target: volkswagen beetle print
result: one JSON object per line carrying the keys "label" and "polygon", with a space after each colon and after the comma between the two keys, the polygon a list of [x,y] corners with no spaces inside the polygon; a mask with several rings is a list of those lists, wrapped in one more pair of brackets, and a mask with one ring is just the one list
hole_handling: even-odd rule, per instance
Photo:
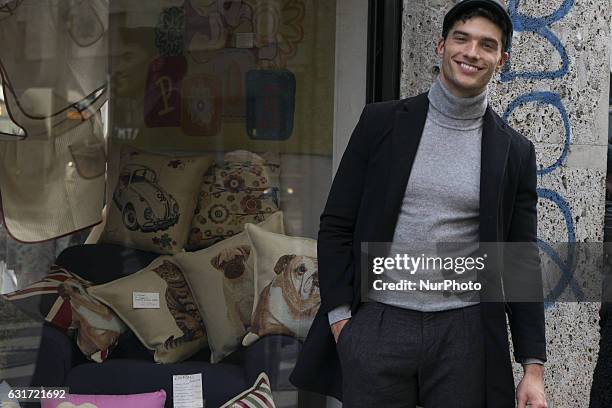
{"label": "volkswagen beetle print", "polygon": [[121,212],[123,224],[130,231],[154,232],[160,230],[165,230],[177,223],[179,218],[179,206],[175,199],[158,184],[156,172],[146,166],[138,165],[126,165],[122,169],[119,177],[119,181],[113,195],[113,200]]}

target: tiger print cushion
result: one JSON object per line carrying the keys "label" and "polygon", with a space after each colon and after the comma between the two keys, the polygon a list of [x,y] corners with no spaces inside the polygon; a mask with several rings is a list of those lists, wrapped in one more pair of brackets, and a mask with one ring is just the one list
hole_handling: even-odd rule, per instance
{"label": "tiger print cushion", "polygon": [[[106,284],[91,287],[87,290],[93,297],[112,308],[123,321],[127,324],[146,347],[154,351],[154,360],[159,363],[172,363],[181,361],[190,357],[207,344],[207,338],[204,323],[197,304],[181,269],[170,256],[161,256],[145,268],[133,274]],[[134,308],[133,296],[134,292],[155,293],[159,294],[159,308],[152,309]]]}

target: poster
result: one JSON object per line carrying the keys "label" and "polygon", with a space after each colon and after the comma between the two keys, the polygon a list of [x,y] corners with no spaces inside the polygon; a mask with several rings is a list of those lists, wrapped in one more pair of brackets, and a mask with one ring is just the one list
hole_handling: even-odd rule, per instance
{"label": "poster", "polygon": [[243,150],[325,155],[332,154],[335,33],[335,0],[186,0],[185,1],[119,2],[111,3],[110,29],[111,81],[110,116],[112,141],[125,142],[145,149],[197,152]]}

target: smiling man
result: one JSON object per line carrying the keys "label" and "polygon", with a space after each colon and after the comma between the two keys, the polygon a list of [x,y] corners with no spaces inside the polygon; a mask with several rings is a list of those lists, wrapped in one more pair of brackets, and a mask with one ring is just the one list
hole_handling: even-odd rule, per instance
{"label": "smiling man", "polygon": [[[532,143],[507,125],[489,106],[487,85],[507,60],[513,30],[510,16],[500,0],[462,0],[447,12],[436,51],[441,60],[441,71],[428,92],[409,99],[367,105],[351,137],[336,174],[320,224],[318,252],[321,304],[290,380],[299,387],[343,399],[344,407],[433,408],[525,407],[546,408],[542,367],[546,358],[544,312],[541,301],[515,302],[501,296],[491,302],[472,290],[461,296],[421,291],[376,291],[366,303],[361,296],[361,243],[370,242],[405,243],[458,242],[477,249],[480,242],[536,242],[537,203],[535,150]],[[515,393],[507,331],[506,313],[512,334],[514,359],[523,365],[524,374]],[[536,261],[528,286],[541,289],[541,271]],[[444,274],[428,270],[427,280],[442,282]],[[390,272],[387,278],[397,283],[402,276]]]}

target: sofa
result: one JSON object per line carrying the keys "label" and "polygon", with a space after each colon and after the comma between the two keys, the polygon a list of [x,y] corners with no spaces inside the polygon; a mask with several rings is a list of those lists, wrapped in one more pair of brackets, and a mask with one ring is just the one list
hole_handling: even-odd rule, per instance
{"label": "sofa", "polygon": [[[150,353],[130,331],[122,338],[107,360],[102,363],[88,361],[76,346],[75,341],[56,328],[45,323],[31,386],[68,387],[70,393],[81,394],[131,394],[155,391],[163,388],[167,394],[166,407],[172,407],[172,376],[178,374],[189,374],[202,373],[203,391],[206,408],[217,407],[251,386],[261,372],[266,372],[270,380],[272,391],[288,391],[284,395],[297,400],[297,394],[290,394],[295,390],[287,380],[301,347],[300,342],[293,337],[282,335],[274,335],[263,337],[248,347],[241,347],[218,363],[209,363],[210,350],[204,348],[186,361],[170,364],[157,364]],[[56,264],[96,284],[105,283],[136,272],[154,260],[159,255],[111,244],[85,244],[65,249],[56,260]],[[302,395],[300,406],[324,406],[324,399]],[[277,406],[298,406],[297,402]]]}

